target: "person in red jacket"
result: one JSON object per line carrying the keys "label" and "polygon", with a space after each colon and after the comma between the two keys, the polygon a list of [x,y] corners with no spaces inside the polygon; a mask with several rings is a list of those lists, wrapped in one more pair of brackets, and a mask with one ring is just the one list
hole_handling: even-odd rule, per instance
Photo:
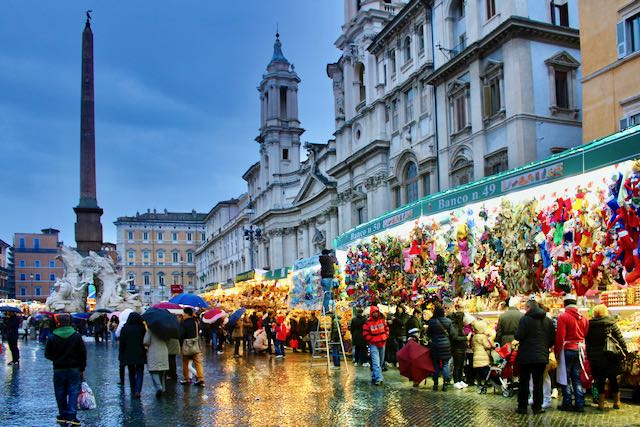
{"label": "person in red jacket", "polygon": [[285,355],[284,345],[288,335],[289,335],[289,330],[285,323],[285,317],[280,315],[277,319],[277,324],[274,328],[275,340],[276,338],[275,344],[276,358],[280,359],[284,357]]}
{"label": "person in red jacket", "polygon": [[[576,295],[567,294],[564,298],[565,312],[558,317],[555,344],[554,350],[558,361],[557,380],[562,387],[562,404],[557,408],[564,411],[571,411],[584,412],[584,390],[581,383],[580,374],[582,367],[582,361],[585,357],[585,338],[587,334],[589,323],[586,317],[579,313],[576,303]],[[572,396],[568,385],[571,384],[575,398],[575,405],[572,405]]]}
{"label": "person in red jacket", "polygon": [[389,335],[389,330],[385,319],[376,306],[370,306],[370,316],[363,326],[363,336],[368,345],[371,359],[372,369],[372,383],[376,385],[382,385],[383,379],[381,365],[384,361],[385,353],[385,344]]}

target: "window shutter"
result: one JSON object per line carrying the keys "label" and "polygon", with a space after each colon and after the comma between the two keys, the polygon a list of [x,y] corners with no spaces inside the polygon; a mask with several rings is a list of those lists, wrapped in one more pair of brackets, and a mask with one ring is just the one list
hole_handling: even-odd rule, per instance
{"label": "window shutter", "polygon": [[491,107],[492,103],[491,96],[491,89],[489,85],[483,85],[482,90],[483,88],[483,118],[487,118],[491,116]]}
{"label": "window shutter", "polygon": [[628,121],[629,121],[627,117],[625,117],[620,120],[620,130],[623,130],[627,128],[628,126]]}
{"label": "window shutter", "polygon": [[627,52],[626,43],[626,24],[624,20],[617,23],[617,41],[618,59],[625,57]]}

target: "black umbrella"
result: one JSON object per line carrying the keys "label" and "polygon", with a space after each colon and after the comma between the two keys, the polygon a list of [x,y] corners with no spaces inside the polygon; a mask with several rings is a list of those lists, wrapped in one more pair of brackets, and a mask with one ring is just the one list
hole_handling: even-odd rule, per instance
{"label": "black umbrella", "polygon": [[94,312],[105,313],[112,313],[112,310],[110,310],[105,308],[102,308],[94,310]]}
{"label": "black umbrella", "polygon": [[21,313],[23,312],[18,308],[11,306],[0,306],[0,311],[8,312]]}
{"label": "black umbrella", "polygon": [[177,317],[165,309],[149,308],[142,316],[143,320],[147,323],[148,328],[156,335],[160,338],[165,340],[173,338],[180,338],[180,325]]}

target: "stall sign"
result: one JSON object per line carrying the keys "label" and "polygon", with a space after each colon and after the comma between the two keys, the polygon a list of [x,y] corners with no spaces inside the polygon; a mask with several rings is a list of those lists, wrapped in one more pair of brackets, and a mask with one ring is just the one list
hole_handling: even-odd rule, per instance
{"label": "stall sign", "polygon": [[314,256],[307,258],[299,259],[295,261],[293,269],[296,270],[300,270],[311,267],[317,265],[319,265],[319,255],[314,255]]}
{"label": "stall sign", "polygon": [[255,270],[249,270],[251,271],[244,272],[237,275],[235,281],[237,282],[241,282],[251,280],[255,278]]}
{"label": "stall sign", "polygon": [[276,280],[286,278],[290,269],[289,267],[283,267],[277,269],[271,270],[266,272],[264,276],[266,280]]}
{"label": "stall sign", "polygon": [[174,294],[179,294],[183,293],[183,285],[181,284],[172,284],[171,287],[171,293]]}

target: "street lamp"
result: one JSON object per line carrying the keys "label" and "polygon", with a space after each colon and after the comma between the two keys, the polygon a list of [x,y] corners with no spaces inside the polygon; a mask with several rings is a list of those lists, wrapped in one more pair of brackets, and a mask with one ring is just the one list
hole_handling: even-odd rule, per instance
{"label": "street lamp", "polygon": [[255,212],[253,203],[250,197],[246,212],[249,218],[249,227],[243,227],[243,232],[245,240],[249,241],[250,257],[250,269],[253,270],[255,269],[255,251],[257,247],[254,250],[254,242],[262,242],[264,238],[260,227],[256,226],[252,223],[252,218]]}

